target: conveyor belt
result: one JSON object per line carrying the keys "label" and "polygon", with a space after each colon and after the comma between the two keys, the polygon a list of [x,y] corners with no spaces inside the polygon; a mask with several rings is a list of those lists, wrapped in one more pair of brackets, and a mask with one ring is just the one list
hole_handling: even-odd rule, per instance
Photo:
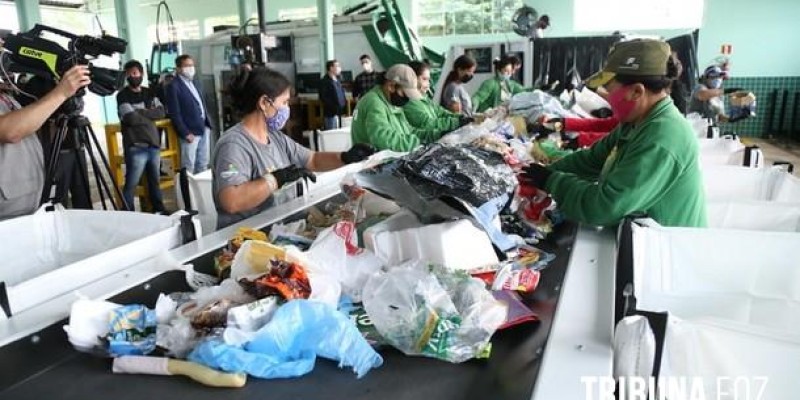
{"label": "conveyor belt", "polygon": [[[100,398],[118,400],[169,399],[217,400],[224,395],[226,400],[245,399],[379,399],[383,400],[418,399],[495,399],[530,400],[539,369],[577,231],[577,225],[567,223],[560,226],[552,236],[552,240],[539,246],[544,250],[554,252],[558,258],[543,273],[539,288],[525,301],[540,318],[540,322],[520,326],[499,332],[492,338],[493,350],[490,360],[475,360],[458,365],[427,358],[405,356],[394,350],[383,350],[384,365],[358,381],[351,371],[339,370],[334,362],[319,359],[313,373],[297,379],[273,380],[250,379],[243,389],[217,389],[207,388],[181,377],[112,375],[110,361],[75,352],[70,346],[62,329],[62,321],[0,349],[0,399],[79,399]],[[123,304],[141,303],[152,307],[159,293],[188,290],[180,272],[168,272],[128,290],[110,300]]]}

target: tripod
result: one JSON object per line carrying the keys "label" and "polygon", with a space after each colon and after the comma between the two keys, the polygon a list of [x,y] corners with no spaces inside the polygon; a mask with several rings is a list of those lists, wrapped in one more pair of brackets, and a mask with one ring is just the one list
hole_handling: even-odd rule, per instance
{"label": "tripod", "polygon": [[[56,117],[57,125],[56,135],[53,141],[49,154],[42,202],[56,202],[58,190],[54,181],[62,148],[66,139],[70,136],[72,145],[70,149],[63,149],[74,153],[76,159],[81,159],[80,154],[85,149],[90,160],[95,181],[100,197],[103,210],[108,210],[106,199],[110,200],[111,206],[114,210],[120,210],[114,199],[114,193],[121,201],[124,209],[129,209],[121,192],[115,181],[108,160],[101,147],[88,119],[80,114],[79,108],[70,113],[63,113]],[[86,198],[91,199],[87,167],[84,163],[80,162],[74,167],[79,169],[79,175],[84,187]],[[93,145],[99,155],[103,170],[93,149]],[[103,174],[105,170],[111,181],[111,186]]]}

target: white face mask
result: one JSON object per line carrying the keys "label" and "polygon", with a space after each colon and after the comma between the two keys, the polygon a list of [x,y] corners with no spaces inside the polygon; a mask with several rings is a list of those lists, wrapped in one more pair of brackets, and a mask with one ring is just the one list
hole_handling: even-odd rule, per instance
{"label": "white face mask", "polygon": [[190,80],[194,78],[195,74],[195,68],[196,67],[193,66],[189,67],[185,67],[181,68],[181,75]]}
{"label": "white face mask", "polygon": [[362,68],[366,73],[372,72],[372,64],[368,62],[364,62],[366,63],[362,63]]}

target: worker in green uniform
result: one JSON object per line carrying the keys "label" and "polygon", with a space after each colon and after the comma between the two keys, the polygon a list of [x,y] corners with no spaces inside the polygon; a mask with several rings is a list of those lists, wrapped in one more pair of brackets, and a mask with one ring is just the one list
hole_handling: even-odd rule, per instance
{"label": "worker in green uniform", "polygon": [[408,152],[423,144],[430,143],[438,139],[441,135],[431,130],[425,130],[412,127],[404,115],[403,108],[409,101],[418,101],[423,97],[418,88],[416,74],[407,64],[397,64],[387,70],[380,85],[376,86],[360,99],[355,110],[351,130],[353,144],[364,143],[370,144],[379,150],[390,150],[402,152]]}
{"label": "worker in green uniform", "polygon": [[607,136],[588,149],[574,153],[547,167],[536,164],[528,165],[519,179],[523,182],[549,192],[567,218],[595,225],[615,225],[628,215],[643,213],[664,226],[702,227],[706,225],[706,206],[698,156],[698,144],[692,128],[673,103],[667,91],[678,72],[667,43],[655,40],[634,40],[616,44],[611,50],[605,68],[587,80],[588,87],[604,86],[609,94],[607,99],[620,125]]}
{"label": "worker in green uniform", "polygon": [[409,101],[403,108],[405,116],[411,127],[426,132],[425,136],[430,137],[441,136],[465,125],[473,121],[473,118],[450,112],[441,106],[435,103],[426,95],[430,88],[430,66],[420,61],[413,61],[408,64],[417,76],[418,88],[423,95],[422,99]]}
{"label": "worker in green uniform", "polygon": [[503,57],[494,63],[496,76],[483,82],[477,92],[473,95],[472,100],[473,106],[479,114],[491,108],[496,107],[504,102],[509,101],[513,95],[526,91],[524,87],[515,81],[511,79],[514,67],[512,57]]}

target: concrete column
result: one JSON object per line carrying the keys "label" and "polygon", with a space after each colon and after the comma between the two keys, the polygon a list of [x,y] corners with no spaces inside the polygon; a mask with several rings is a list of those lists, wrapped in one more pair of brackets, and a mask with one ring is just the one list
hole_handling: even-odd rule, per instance
{"label": "concrete column", "polygon": [[320,29],[320,67],[321,73],[325,74],[325,62],[334,58],[333,25],[331,7],[331,0],[317,0],[318,18]]}
{"label": "concrete column", "polygon": [[34,27],[34,25],[41,22],[41,14],[38,0],[15,0],[17,14],[20,32],[28,31]]}
{"label": "concrete column", "polygon": [[118,30],[118,36],[128,42],[128,45],[125,53],[123,56],[123,62],[135,58],[134,49],[141,40],[146,40],[146,35],[144,31],[138,32],[134,31],[135,25],[130,18],[136,12],[137,1],[123,0],[114,0],[114,8]]}
{"label": "concrete column", "polygon": [[250,18],[253,13],[254,9],[253,4],[255,0],[238,0],[238,4],[239,24],[242,25]]}

